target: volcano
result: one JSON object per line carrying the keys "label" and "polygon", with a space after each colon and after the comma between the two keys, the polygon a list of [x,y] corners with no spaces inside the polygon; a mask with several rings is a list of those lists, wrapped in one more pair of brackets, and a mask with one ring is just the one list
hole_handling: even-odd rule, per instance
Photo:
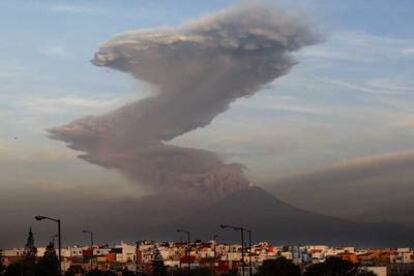
{"label": "volcano", "polygon": [[250,187],[223,198],[207,206],[202,205],[192,202],[192,206],[186,206],[187,212],[178,218],[174,218],[167,222],[144,228],[137,235],[144,239],[177,240],[176,229],[181,228],[189,229],[194,239],[211,239],[216,233],[224,241],[239,242],[239,235],[231,231],[219,229],[219,224],[229,224],[242,226],[253,231],[254,241],[267,241],[277,244],[320,244],[366,246],[406,246],[413,243],[412,229],[400,225],[389,223],[361,223],[327,216],[299,209],[280,200],[260,187]]}

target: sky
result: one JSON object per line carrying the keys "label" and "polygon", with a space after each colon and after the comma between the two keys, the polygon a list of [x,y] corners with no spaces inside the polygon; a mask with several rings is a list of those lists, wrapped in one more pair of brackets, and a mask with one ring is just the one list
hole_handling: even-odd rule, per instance
{"label": "sky", "polygon": [[[276,80],[251,97],[235,101],[228,111],[216,117],[210,125],[194,130],[171,141],[173,145],[187,146],[219,152],[226,161],[243,163],[247,166],[246,174],[253,183],[267,187],[277,180],[290,178],[321,170],[326,171],[339,166],[372,166],[372,161],[387,165],[389,160],[401,160],[413,155],[414,99],[414,2],[408,1],[289,1],[277,1],[282,8],[305,14],[325,38],[320,44],[307,47],[293,54],[297,62],[289,74]],[[113,69],[95,67],[90,61],[101,43],[124,31],[134,29],[178,26],[193,19],[239,3],[239,1],[95,1],[5,1],[0,3],[0,32],[3,36],[0,45],[0,207],[0,219],[15,216],[29,218],[34,207],[28,197],[47,198],[62,194],[62,201],[71,200],[78,196],[100,198],[138,198],[147,193],[115,170],[108,170],[76,158],[80,153],[66,147],[64,143],[50,139],[46,130],[92,114],[103,114],[133,100],[144,98],[151,94],[149,86]],[[403,192],[413,192],[409,185]],[[391,178],[388,185],[395,185],[395,180]]]}

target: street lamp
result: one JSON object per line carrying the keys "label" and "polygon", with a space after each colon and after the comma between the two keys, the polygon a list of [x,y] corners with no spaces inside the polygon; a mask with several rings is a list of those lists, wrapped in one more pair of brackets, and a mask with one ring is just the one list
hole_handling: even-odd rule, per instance
{"label": "street lamp", "polygon": [[213,236],[213,243],[214,241],[213,248],[213,261],[211,265],[211,271],[213,276],[215,275],[215,266],[216,262],[217,254],[216,250],[217,242],[218,235],[216,234],[214,235]]}
{"label": "street lamp", "polygon": [[[248,229],[239,226],[227,225],[222,224],[221,223],[220,228],[225,229],[232,229],[236,231],[240,231],[241,237],[241,259],[242,271],[242,275],[244,276],[244,248],[244,233],[245,231],[248,232],[249,244],[250,252],[252,244],[251,246],[252,240],[251,242],[252,231]],[[249,254],[249,274],[250,276],[252,275],[251,258],[251,254]]]}
{"label": "street lamp", "polygon": [[214,235],[213,236],[213,240],[214,244],[213,251],[214,255],[213,255],[215,260],[216,256],[216,248],[218,235],[216,234]]}
{"label": "street lamp", "polygon": [[46,220],[50,220],[56,222],[58,225],[58,250],[59,264],[58,269],[59,267],[59,275],[62,275],[62,266],[61,268],[62,263],[61,252],[61,221],[60,219],[52,218],[44,216],[38,216],[40,215],[34,217],[37,221]]}
{"label": "street lamp", "polygon": [[187,248],[185,253],[185,257],[186,256],[188,260],[187,259],[188,263],[188,273],[190,273],[190,260],[189,256],[190,244],[191,240],[190,231],[182,229],[176,229],[177,233],[185,233],[187,236]]}
{"label": "street lamp", "polygon": [[252,230],[246,229],[244,230],[248,232],[249,246],[249,276],[253,275],[252,274],[252,264],[251,260],[252,250]]}
{"label": "street lamp", "polygon": [[86,233],[90,235],[90,246],[91,250],[90,265],[90,270],[92,270],[93,266],[93,249],[94,241],[93,236],[94,238],[93,232],[88,230],[82,230],[82,233]]}

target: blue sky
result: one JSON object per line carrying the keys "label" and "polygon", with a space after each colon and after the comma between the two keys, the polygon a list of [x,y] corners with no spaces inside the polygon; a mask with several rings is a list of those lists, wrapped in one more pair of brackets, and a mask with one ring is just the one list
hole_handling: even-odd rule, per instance
{"label": "blue sky", "polygon": [[[323,167],[334,162],[350,161],[362,157],[409,151],[413,148],[414,38],[414,1],[288,1],[280,2],[282,8],[298,9],[306,13],[325,35],[325,41],[295,54],[298,64],[286,77],[277,80],[254,97],[236,102],[228,112],[215,119],[211,125],[176,139],[172,142],[221,152],[226,159],[246,163],[249,169],[247,173],[253,179],[259,181]],[[93,190],[97,187],[117,187],[117,192],[128,194],[136,188],[116,172],[106,171],[76,158],[77,153],[66,148],[64,144],[49,139],[44,130],[50,127],[63,124],[86,115],[107,112],[133,99],[144,97],[148,94],[148,88],[125,74],[96,67],[89,62],[100,43],[123,31],[131,29],[178,25],[200,16],[235,4],[240,1],[172,1],[1,1],[0,32],[3,36],[0,47],[0,162],[5,168],[0,174],[0,189],[10,187],[45,189],[73,189],[80,186],[85,190]]]}

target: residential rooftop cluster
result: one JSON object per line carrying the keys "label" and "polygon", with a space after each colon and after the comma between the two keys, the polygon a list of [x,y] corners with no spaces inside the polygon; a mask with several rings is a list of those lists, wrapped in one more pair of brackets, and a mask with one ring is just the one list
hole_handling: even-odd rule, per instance
{"label": "residential rooftop cluster", "polygon": [[[241,275],[244,269],[245,275],[256,273],[265,260],[270,260],[282,257],[297,265],[303,270],[313,264],[322,263],[331,257],[335,257],[361,266],[379,276],[396,275],[401,274],[389,274],[395,271],[412,271],[414,267],[414,251],[410,248],[394,248],[372,249],[349,247],[334,247],[323,245],[275,246],[264,241],[244,248],[239,244],[220,243],[213,240],[208,242],[197,241],[192,243],[143,241],[135,243],[122,242],[112,246],[107,245],[69,246],[62,248],[62,270],[76,269],[86,271],[93,269],[117,271],[128,271],[149,274],[153,271],[155,263],[162,263],[167,271],[182,270],[190,269],[191,270],[204,268],[214,272],[214,275],[222,275],[232,271],[238,271]],[[25,255],[25,249],[1,249],[1,262],[6,266],[18,261]],[[46,248],[39,247],[36,254],[39,259],[44,255]],[[242,267],[242,254],[245,262]]]}

